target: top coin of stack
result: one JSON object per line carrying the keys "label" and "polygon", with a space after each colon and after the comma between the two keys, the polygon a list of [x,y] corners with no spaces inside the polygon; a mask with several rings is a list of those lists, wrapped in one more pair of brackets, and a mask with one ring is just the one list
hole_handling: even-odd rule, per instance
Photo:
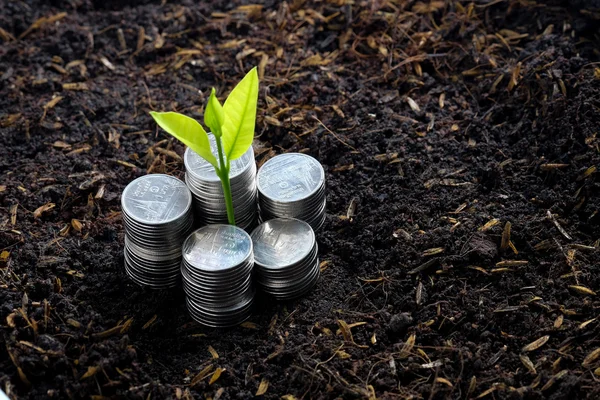
{"label": "top coin of stack", "polygon": [[262,221],[280,217],[295,218],[305,221],[316,231],[322,227],[326,217],[325,173],[320,163],[312,157],[301,153],[287,153],[273,157],[263,164],[258,172],[257,181],[260,213]]}
{"label": "top coin of stack", "polygon": [[[228,223],[227,212],[221,182],[213,166],[188,147],[184,155],[184,162],[186,170],[185,179],[188,186],[194,197],[194,204],[197,221],[204,225]],[[251,225],[255,222],[257,209],[256,204],[256,166],[252,145],[240,158],[232,160],[229,173],[236,225],[244,229]],[[216,140],[213,134],[208,134],[213,155],[218,159]]]}
{"label": "top coin of stack", "polygon": [[174,177],[162,174],[149,174],[136,179],[129,184],[124,190],[121,198],[122,212],[125,231],[125,270],[132,280],[141,285],[153,288],[167,288],[175,286],[179,280],[179,268],[181,260],[181,250],[182,244],[193,228],[192,197],[190,192],[184,182]]}

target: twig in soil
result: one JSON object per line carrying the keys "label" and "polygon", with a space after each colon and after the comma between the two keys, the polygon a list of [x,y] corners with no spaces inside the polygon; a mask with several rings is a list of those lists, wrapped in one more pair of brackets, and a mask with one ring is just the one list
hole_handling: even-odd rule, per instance
{"label": "twig in soil", "polygon": [[25,31],[19,35],[18,39],[21,40],[35,30],[40,28],[46,25],[52,24],[62,19],[68,15],[65,11],[60,13],[49,17],[42,17],[38,19],[29,27]]}
{"label": "twig in soil", "polygon": [[153,172],[157,167],[157,166],[161,161],[161,157],[157,156],[156,156],[150,166],[148,167],[147,172],[149,174]]}
{"label": "twig in soil", "polygon": [[170,157],[175,160],[179,163],[181,163],[184,161],[183,160],[178,154],[171,150],[167,150],[160,147],[156,147],[155,150],[159,153],[164,155]]}
{"label": "twig in soil", "polygon": [[309,375],[311,377],[310,384],[308,388],[301,398],[304,398],[311,390],[312,386],[312,382],[313,382],[315,377],[319,380],[323,381],[324,379],[323,377],[319,375],[314,372],[296,365],[292,365],[292,368],[294,368]]}
{"label": "twig in soil", "polygon": [[14,36],[2,28],[0,26],[0,37],[3,41],[7,42],[11,41],[15,41],[16,39]]}
{"label": "twig in soil", "polygon": [[354,147],[345,142],[341,139],[332,131],[326,126],[325,127],[324,123],[315,116],[312,116],[312,118],[316,120],[325,130],[331,134],[339,141],[346,146],[350,148],[355,151],[358,151]]}
{"label": "twig in soil", "polygon": [[501,239],[501,244],[500,248],[501,250],[505,250],[508,248],[510,240],[511,226],[511,222],[507,221],[504,228]]}
{"label": "twig in soil", "polygon": [[558,230],[566,239],[571,240],[573,239],[559,223],[550,211],[551,210],[547,210],[547,217],[551,220]]}
{"label": "twig in soil", "polygon": [[440,260],[436,257],[429,260],[410,271],[407,273],[410,275],[417,274],[415,273],[421,272],[427,269],[435,264]]}
{"label": "twig in soil", "polygon": [[152,105],[152,100],[149,89],[145,82],[143,80],[142,83],[145,88],[147,94],[148,100],[148,105],[150,109],[154,111],[155,110],[153,106]]}
{"label": "twig in soil", "polygon": [[344,346],[343,342],[340,346],[333,351],[333,355],[331,357],[324,361],[319,361],[315,366],[312,371],[303,368],[298,366],[292,366],[304,372],[308,373],[311,377],[310,384],[305,395],[310,391],[315,376],[321,380],[323,380],[323,378],[317,374],[317,371],[319,367],[323,366],[337,356],[339,351],[344,347]]}
{"label": "twig in soil", "polygon": [[352,222],[354,217],[356,216],[356,211],[358,199],[358,197],[353,197],[351,201],[346,214],[346,218],[350,221]]}
{"label": "twig in soil", "polygon": [[577,285],[579,285],[578,274],[582,271],[577,271],[574,264],[575,251],[574,249],[570,249],[566,251],[564,249],[560,243],[556,238],[553,238],[557,246],[563,254],[565,257],[567,265],[571,268],[574,277]]}

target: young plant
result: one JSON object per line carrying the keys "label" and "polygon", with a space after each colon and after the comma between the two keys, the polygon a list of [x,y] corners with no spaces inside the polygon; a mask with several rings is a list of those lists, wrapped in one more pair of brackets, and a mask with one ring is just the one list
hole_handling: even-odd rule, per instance
{"label": "young plant", "polygon": [[208,136],[203,127],[194,119],[175,112],[150,112],[157,124],[168,133],[176,138],[203,158],[214,167],[217,175],[221,181],[226,205],[229,224],[235,225],[234,210],[229,176],[231,161],[241,157],[252,144],[254,136],[259,80],[255,66],[236,86],[229,95],[223,106],[221,105],[215,94],[215,90],[213,87],[204,112],[204,122],[216,139],[218,160],[211,151]]}

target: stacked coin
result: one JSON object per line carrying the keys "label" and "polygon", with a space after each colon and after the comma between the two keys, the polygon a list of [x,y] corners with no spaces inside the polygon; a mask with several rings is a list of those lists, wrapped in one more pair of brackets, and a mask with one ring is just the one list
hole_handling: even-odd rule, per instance
{"label": "stacked coin", "polygon": [[[202,224],[219,224],[228,222],[226,205],[222,188],[222,184],[213,166],[188,147],[184,155],[184,162],[186,170],[185,180],[194,197],[194,204],[197,220]],[[256,165],[252,145],[240,158],[232,161],[230,165],[230,180],[236,225],[245,229],[255,223],[257,210],[256,203],[257,192],[256,187]],[[213,154],[218,159],[217,147],[214,135],[208,134]]]}
{"label": "stacked coin", "polygon": [[202,227],[192,233],[184,242],[182,251],[183,255],[181,270],[188,311],[194,320],[209,327],[227,327],[236,325],[247,319],[250,315],[255,291],[252,279],[252,273],[254,262],[252,241],[249,235],[241,228],[230,225],[215,224]]}
{"label": "stacked coin", "polygon": [[288,153],[276,156],[265,162],[258,172],[257,180],[259,205],[261,220],[266,221],[273,218],[296,218],[307,222],[315,231],[319,230],[325,221],[325,173],[320,163],[309,155],[298,153]]}
{"label": "stacked coin", "polygon": [[192,196],[185,183],[174,177],[162,174],[149,174],[136,179],[125,188],[121,197],[122,213],[125,231],[125,247],[124,251],[126,272],[133,281],[141,285],[159,289],[176,286],[180,276],[181,250],[182,244],[193,228]]}
{"label": "stacked coin", "polygon": [[255,263],[256,281],[262,290],[279,300],[289,300],[302,296],[311,290],[318,281],[320,274],[318,255],[318,248],[313,230],[308,223],[297,219],[277,218],[263,223],[254,230],[251,235],[253,243]]}

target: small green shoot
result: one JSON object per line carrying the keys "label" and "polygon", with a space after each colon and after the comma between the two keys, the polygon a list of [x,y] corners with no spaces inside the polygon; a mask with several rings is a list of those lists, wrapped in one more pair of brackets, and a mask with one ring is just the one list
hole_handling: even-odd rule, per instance
{"label": "small green shoot", "polygon": [[235,221],[229,174],[231,161],[241,157],[253,143],[258,97],[259,81],[256,66],[234,87],[222,107],[216,96],[214,87],[212,90],[205,109],[204,122],[216,139],[218,160],[212,153],[209,142],[208,135],[202,126],[195,120],[182,114],[174,112],[149,112],[160,127],[194,151],[212,165],[221,181],[226,205],[229,224],[235,225]]}

